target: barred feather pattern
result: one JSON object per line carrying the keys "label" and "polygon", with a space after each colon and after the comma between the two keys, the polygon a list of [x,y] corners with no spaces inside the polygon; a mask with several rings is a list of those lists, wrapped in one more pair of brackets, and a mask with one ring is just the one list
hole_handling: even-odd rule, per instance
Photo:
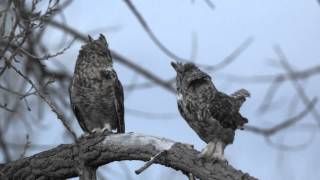
{"label": "barred feather pattern", "polygon": [[72,108],[81,128],[87,133],[90,133],[96,130],[100,130],[105,128],[109,130],[117,130],[118,133],[125,133],[124,114],[124,106],[123,89],[116,72],[113,68],[111,55],[108,49],[107,41],[103,35],[101,35],[96,41],[89,37],[89,41],[81,49],[77,60],[74,73],[70,87],[70,100]]}
{"label": "barred feather pattern", "polygon": [[236,129],[242,126],[249,121],[239,113],[239,98],[244,96],[240,93],[246,95],[245,91],[240,91],[234,96],[229,96],[222,92],[218,91],[212,82],[210,76],[191,63],[184,64],[178,63],[172,66],[174,66],[177,73],[176,81],[177,85],[177,94],[181,97],[178,101],[178,108],[180,113],[189,125],[198,135],[201,139],[207,143],[218,140],[223,142],[225,145],[233,143]]}

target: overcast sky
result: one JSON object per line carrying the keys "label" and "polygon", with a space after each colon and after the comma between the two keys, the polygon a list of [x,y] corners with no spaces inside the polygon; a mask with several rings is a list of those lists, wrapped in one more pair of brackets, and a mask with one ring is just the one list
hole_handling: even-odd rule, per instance
{"label": "overcast sky", "polygon": [[[284,72],[275,61],[269,60],[278,58],[273,51],[273,45],[280,45],[293,66],[300,70],[319,64],[320,54],[320,6],[316,0],[277,0],[261,1],[253,0],[231,1],[213,1],[216,7],[213,11],[204,1],[195,0],[195,2],[178,0],[154,1],[140,1],[133,1],[161,42],[178,55],[185,58],[190,58],[192,46],[192,37],[196,36],[198,41],[196,63],[212,65],[218,63],[249,37],[253,38],[254,42],[236,61],[222,71],[212,74],[213,80],[219,90],[230,93],[240,88],[246,88],[251,92],[252,96],[244,105],[240,112],[249,119],[249,124],[264,127],[269,127],[303,110],[303,105],[299,100],[295,101],[298,109],[288,115],[288,106],[295,95],[295,91],[290,83],[286,83],[275,97],[274,110],[261,115],[257,110],[268,88],[268,84],[243,83],[228,81],[223,78],[225,74],[244,75],[249,76],[265,74],[274,74]],[[96,39],[101,32],[106,35],[111,48],[131,59],[136,63],[146,68],[164,79],[171,79],[175,74],[169,63],[173,61],[155,46],[123,1],[96,1],[76,0],[66,10],[64,14],[68,24],[83,33],[91,34]],[[294,180],[303,179],[317,180],[320,176],[320,156],[318,156],[320,144],[318,133],[289,130],[270,138],[276,142],[282,142],[289,145],[298,145],[309,140],[310,136],[314,137],[306,148],[296,151],[282,151],[266,143],[265,139],[261,136],[242,131],[237,133],[234,144],[226,148],[226,156],[231,165],[261,179],[272,179],[277,180],[290,179]],[[126,94],[125,105],[127,109],[126,118],[126,131],[143,133],[163,137],[190,144],[194,144],[197,149],[202,149],[205,145],[188,126],[178,113],[175,96],[169,92],[159,87],[147,89]],[[114,163],[101,169],[108,179],[129,179],[129,175],[135,179],[187,179],[179,172],[172,171],[166,168],[155,165],[138,176],[134,174],[134,170],[142,164],[141,162],[127,163],[131,175],[125,174],[121,171],[127,167],[122,163]],[[69,142],[62,139],[63,128],[59,121],[54,121],[55,115],[48,111],[46,125],[51,128],[32,137],[32,141],[38,144],[56,144]],[[55,60],[65,64],[72,73],[81,42],[77,42],[66,53]],[[133,78],[135,73],[119,64],[115,63],[115,68],[123,84],[129,84],[133,81],[145,82],[145,78],[137,77]],[[312,78],[304,87],[310,98],[319,94],[319,78]],[[47,41],[54,47],[60,43],[61,34],[54,30],[47,32]],[[150,112],[163,115],[163,117],[142,117],[131,112],[136,110]],[[80,135],[82,131],[74,119],[73,127]],[[311,116],[307,116],[303,123],[315,123]],[[29,154],[35,153],[30,150]]]}

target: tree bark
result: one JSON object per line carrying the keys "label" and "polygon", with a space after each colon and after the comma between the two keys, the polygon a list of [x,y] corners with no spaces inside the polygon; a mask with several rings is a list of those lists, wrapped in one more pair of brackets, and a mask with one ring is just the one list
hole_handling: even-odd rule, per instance
{"label": "tree bark", "polygon": [[95,167],[84,167],[82,170],[80,175],[79,176],[79,180],[96,180],[96,172],[97,168]]}
{"label": "tree bark", "polygon": [[23,179],[29,180],[64,179],[79,176],[81,171],[80,163],[88,167],[97,168],[102,165],[115,161],[128,160],[137,160],[148,161],[153,156],[163,151],[168,151],[154,162],[181,171],[187,175],[191,173],[195,176],[203,180],[210,179],[239,180],[237,179],[250,180],[256,179],[248,174],[234,168],[222,162],[211,162],[200,159],[196,156],[200,153],[188,145],[172,141],[168,139],[134,133],[120,134],[115,134],[97,133],[87,137],[78,139],[77,143],[73,144],[64,144],[50,150],[39,153],[32,156],[8,163],[1,167],[0,172],[0,179],[18,180]]}

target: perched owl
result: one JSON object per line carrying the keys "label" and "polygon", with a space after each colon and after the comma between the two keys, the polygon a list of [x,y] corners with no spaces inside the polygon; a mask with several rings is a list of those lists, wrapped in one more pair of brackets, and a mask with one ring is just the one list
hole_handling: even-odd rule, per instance
{"label": "perched owl", "polygon": [[86,44],[82,46],[77,59],[73,78],[69,89],[71,105],[74,113],[81,127],[85,133],[91,133],[97,131],[112,130],[116,129],[118,133],[125,133],[124,112],[124,99],[122,86],[113,67],[112,57],[111,56],[106,39],[101,33],[100,36],[97,40],[93,40],[89,35],[89,40]]}
{"label": "perched owl", "polygon": [[208,159],[215,159],[225,161],[225,159],[223,155],[225,146],[233,143],[236,129],[242,129],[243,125],[249,121],[238,112],[245,99],[250,96],[249,92],[243,89],[237,91],[230,96],[219,91],[216,88],[212,82],[210,76],[202,71],[192,63],[171,63],[177,74],[176,79],[178,106],[180,113],[189,125],[207,145],[201,152],[200,157]]}

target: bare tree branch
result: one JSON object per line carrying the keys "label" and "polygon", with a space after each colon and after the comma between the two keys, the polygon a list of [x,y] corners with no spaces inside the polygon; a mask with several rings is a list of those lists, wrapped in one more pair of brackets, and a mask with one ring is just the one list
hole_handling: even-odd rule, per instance
{"label": "bare tree branch", "polygon": [[315,77],[316,75],[320,75],[320,65],[317,65],[310,68],[303,70],[295,70],[292,75],[293,76],[289,76],[287,75],[289,74],[285,73],[274,75],[252,75],[248,76],[238,75],[233,74],[221,73],[219,74],[221,78],[225,78],[223,79],[234,82],[249,83],[269,83],[273,81],[281,82],[289,80],[292,78],[297,79],[306,79],[311,77]]}
{"label": "bare tree branch", "polygon": [[145,21],[143,17],[140,13],[132,3],[130,0],[124,0],[124,1],[128,7],[132,12],[138,20],[141,25],[151,39],[158,47],[161,50],[169,57],[178,61],[183,61],[187,62],[192,60],[189,59],[185,59],[178,56],[167,48],[167,47],[162,44],[156,36],[148,25],[146,21]]}
{"label": "bare tree branch", "polygon": [[[116,52],[112,50],[111,51],[112,57],[120,63],[137,72],[142,75],[146,78],[161,86],[165,89],[171,92],[175,93],[175,89],[170,84],[163,80],[158,77],[149,71],[137,65],[128,59]],[[60,29],[64,30],[65,32],[70,34],[74,36],[74,37],[83,41],[87,41],[87,36],[84,35],[69,27],[52,20],[46,20],[46,21],[48,24]]]}
{"label": "bare tree branch", "polygon": [[40,97],[48,104],[52,111],[56,114],[58,119],[60,119],[60,120],[64,126],[70,133],[74,139],[75,141],[77,138],[77,137],[75,133],[68,124],[66,119],[64,116],[64,115],[48,97],[38,88],[36,86],[31,80],[18,69],[15,66],[11,65],[11,68],[24,79],[34,88],[39,96]]}
{"label": "bare tree branch", "polygon": [[230,64],[237,59],[238,56],[240,55],[253,43],[254,39],[251,37],[249,37],[234,50],[226,57],[220,62],[212,66],[204,65],[199,65],[203,67],[208,71],[210,71],[215,72],[224,68]]}
{"label": "bare tree branch", "polygon": [[[305,92],[303,88],[300,84],[296,78],[295,80],[294,74],[295,74],[293,69],[290,65],[287,58],[281,49],[280,46],[275,46],[274,49],[277,54],[284,69],[286,69],[287,72],[289,77],[291,77],[290,79],[297,92],[305,105],[306,106],[311,103],[311,101]],[[318,111],[315,108],[311,110],[311,112],[315,120],[318,124],[319,128],[320,126],[320,115]]]}
{"label": "bare tree branch", "polygon": [[167,139],[133,133],[125,134],[117,134],[107,135],[98,133],[89,137],[80,139],[77,144],[69,144],[61,145],[53,149],[26,158],[11,162],[2,166],[0,170],[0,177],[3,179],[54,179],[69,178],[78,176],[77,164],[80,160],[85,164],[91,167],[95,167],[115,161],[128,160],[138,160],[147,161],[151,157],[164,150],[167,150],[167,153],[155,161],[155,163],[164,165],[181,171],[186,174],[190,172],[197,177],[204,180],[215,179],[236,180],[240,179],[247,180],[251,180],[256,179],[248,174],[235,169],[233,167],[222,162],[209,162],[198,159],[197,155],[199,152],[190,148],[190,146],[172,141]]}
{"label": "bare tree branch", "polygon": [[275,134],[286,128],[287,128],[301,120],[310,112],[312,112],[313,109],[317,101],[317,99],[313,99],[308,105],[305,110],[304,110],[297,115],[284,121],[282,121],[282,123],[276,125],[270,128],[265,129],[248,125],[245,126],[245,130],[255,133],[260,134],[266,136],[270,136]]}

